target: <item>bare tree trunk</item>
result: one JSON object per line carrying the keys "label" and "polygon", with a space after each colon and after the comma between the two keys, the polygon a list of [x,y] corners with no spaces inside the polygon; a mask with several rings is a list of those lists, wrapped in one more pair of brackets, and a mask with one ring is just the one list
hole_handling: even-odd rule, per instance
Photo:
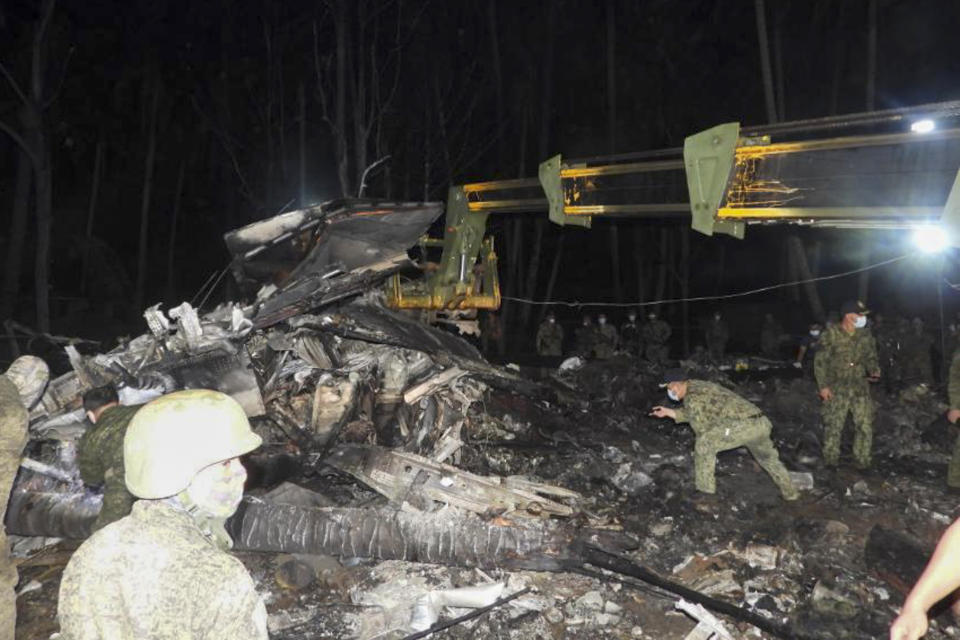
{"label": "bare tree trunk", "polygon": [[683,341],[683,352],[685,356],[689,356],[690,350],[690,338],[689,305],[688,301],[690,290],[690,229],[689,225],[682,225],[680,228],[681,259],[681,298],[683,298],[682,309]]}
{"label": "bare tree trunk", "polygon": [[716,270],[716,278],[714,288],[714,295],[720,295],[724,277],[726,252],[725,246],[722,242],[718,244],[718,253],[719,253]]}
{"label": "bare tree trunk", "polygon": [[301,208],[307,207],[306,186],[306,106],[304,83],[301,82],[298,88],[299,128],[299,203]]}
{"label": "bare tree trunk", "polygon": [[775,104],[772,73],[766,23],[764,0],[755,0],[755,8],[759,49],[760,53],[762,78],[764,86],[765,103],[768,122],[773,123],[777,122],[776,108]]}
{"label": "bare tree trunk", "polygon": [[167,259],[166,290],[166,298],[172,305],[176,300],[175,265],[177,226],[181,206],[186,168],[187,161],[185,157],[181,162],[178,173],[171,217]]}
{"label": "bare tree trunk", "polygon": [[[608,153],[615,154],[616,148],[617,115],[616,105],[616,23],[615,0],[606,0],[606,54],[608,123],[607,140]],[[615,220],[611,220],[609,231],[609,245],[614,295],[617,302],[623,301],[623,293],[622,289],[618,226]]]}
{"label": "bare tree trunk", "polygon": [[496,13],[496,0],[489,0],[487,13],[491,47],[491,55],[495,84],[497,133],[498,157],[500,167],[506,167],[506,148],[503,128],[505,123],[502,69],[500,54],[499,35],[500,33]]}
{"label": "bare tree trunk", "polygon": [[[873,111],[875,107],[876,79],[877,71],[877,0],[869,0],[868,19],[866,74],[865,93],[865,106],[867,111]],[[866,302],[869,291],[870,270],[864,270],[859,274],[858,283],[858,299]],[[861,256],[861,266],[865,267],[870,264],[871,254],[871,245],[869,241],[862,241]]]}
{"label": "bare tree trunk", "polygon": [[779,11],[777,11],[776,25],[774,31],[774,51],[777,105],[778,121],[786,121],[785,106],[785,83],[782,50],[782,22]]}
{"label": "bare tree trunk", "polygon": [[17,171],[9,240],[6,248],[5,267],[3,278],[3,297],[0,303],[0,323],[13,317],[20,286],[20,281],[22,270],[23,250],[25,242],[33,173],[32,163],[24,151],[20,150],[17,156]]}
{"label": "bare tree trunk", "polygon": [[[551,270],[545,295],[545,300],[552,300],[562,260],[565,236],[562,227],[558,234]],[[545,305],[541,307],[538,320],[538,324],[542,322],[545,315],[549,307]]]}
{"label": "bare tree trunk", "polygon": [[[40,332],[50,332],[49,281],[49,269],[52,226],[52,197],[53,189],[51,160],[45,134],[42,125],[38,122],[33,147],[37,152],[38,161],[35,172],[37,235],[35,262],[35,281],[37,326]],[[37,117],[38,121],[43,117],[38,112]]]}
{"label": "bare tree trunk", "polygon": [[[541,258],[540,257],[542,245],[544,227],[546,223],[541,217],[534,221],[534,239],[530,254],[526,277],[526,298],[531,299],[536,299],[536,288]],[[525,304],[521,315],[523,326],[528,326],[530,321],[533,309],[533,305]]]}
{"label": "bare tree trunk", "polygon": [[644,265],[645,252],[643,251],[644,245],[644,236],[643,231],[639,224],[634,224],[633,233],[634,244],[632,252],[634,256],[636,268],[637,286],[637,301],[641,302],[645,301],[646,286],[646,272]]}
{"label": "bare tree trunk", "polygon": [[845,45],[848,39],[842,37],[843,29],[845,2],[839,2],[837,5],[837,15],[834,33],[835,49],[833,67],[833,76],[831,85],[830,100],[828,108],[828,113],[833,116],[837,112],[841,81],[843,77]]}
{"label": "bare tree trunk", "polygon": [[668,228],[662,225],[660,229],[659,250],[658,256],[659,260],[655,296],[655,301],[659,301],[663,300],[666,292],[667,272],[669,261],[668,251],[669,247]]}
{"label": "bare tree trunk", "polygon": [[86,293],[89,253],[93,235],[93,230],[98,200],[102,168],[102,159],[104,148],[102,133],[96,145],[94,164],[91,180],[91,190],[88,208],[88,213],[82,259],[80,292],[83,297]]}
{"label": "bare tree trunk", "polygon": [[821,300],[818,292],[816,282],[812,282],[813,276],[808,265],[802,241],[797,235],[789,235],[787,242],[788,250],[792,253],[801,277],[805,282],[804,287],[812,314],[819,321],[825,320],[825,315]]}
{"label": "bare tree trunk", "polygon": [[138,248],[138,260],[137,279],[134,303],[134,309],[138,311],[143,308],[145,296],[146,276],[148,265],[149,215],[156,151],[157,125],[157,116],[160,92],[160,83],[159,76],[154,76],[154,89],[150,109],[148,137],[148,146],[145,158],[145,169],[142,193],[139,237]]}
{"label": "bare tree trunk", "polygon": [[336,82],[335,111],[336,125],[334,133],[336,144],[336,151],[339,181],[341,186],[341,195],[347,197],[353,194],[349,172],[349,152],[347,146],[345,129],[346,125],[347,62],[348,48],[347,32],[348,26],[347,8],[349,0],[336,0],[335,11],[336,45]]}
{"label": "bare tree trunk", "polygon": [[[538,160],[548,157],[550,142],[550,131],[553,90],[553,76],[555,43],[558,1],[549,1],[547,5],[547,30],[545,36],[545,50],[542,69],[540,124],[538,148],[539,149]],[[526,277],[526,296],[531,299],[535,298],[544,223],[542,218],[534,221],[534,240],[531,248]],[[523,325],[527,327],[532,313],[532,305],[525,305],[521,315]]]}
{"label": "bare tree trunk", "polygon": [[876,81],[877,69],[877,0],[869,0],[868,26],[867,43],[867,58],[866,81],[865,89],[866,95],[865,105],[867,111],[873,111],[875,107]]}

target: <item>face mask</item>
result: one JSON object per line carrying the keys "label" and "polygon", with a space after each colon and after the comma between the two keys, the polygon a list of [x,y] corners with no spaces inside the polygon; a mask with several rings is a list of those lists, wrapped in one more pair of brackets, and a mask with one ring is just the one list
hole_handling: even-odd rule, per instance
{"label": "face mask", "polygon": [[817,337],[820,335],[820,331],[818,330],[810,330],[809,334],[813,337]]}
{"label": "face mask", "polygon": [[217,518],[225,518],[231,516],[236,510],[243,496],[243,488],[246,478],[246,471],[237,458],[228,461],[208,466],[198,473],[186,490],[189,501],[199,509],[206,516]]}
{"label": "face mask", "polygon": [[858,315],[858,316],[854,324],[855,328],[864,328],[867,324],[867,318],[862,315]]}
{"label": "face mask", "polygon": [[549,318],[548,321],[550,324],[554,324],[555,323],[555,319],[553,318]]}
{"label": "face mask", "polygon": [[714,320],[716,321],[720,321],[721,317],[720,315],[716,315],[715,317],[714,315]]}
{"label": "face mask", "polygon": [[635,322],[637,316],[631,315],[627,317],[630,319],[628,320],[632,323]]}
{"label": "face mask", "polygon": [[670,399],[675,402],[679,402],[680,398],[679,397],[673,389],[667,389],[667,394]]}
{"label": "face mask", "polygon": [[601,325],[605,325],[606,323],[606,318],[600,318],[597,322]]}

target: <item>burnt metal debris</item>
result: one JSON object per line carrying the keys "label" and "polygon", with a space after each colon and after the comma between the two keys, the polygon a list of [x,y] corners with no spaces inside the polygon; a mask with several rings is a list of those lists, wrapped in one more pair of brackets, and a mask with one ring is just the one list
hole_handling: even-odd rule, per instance
{"label": "burnt metal debris", "polygon": [[[65,346],[72,371],[53,380],[31,416],[31,442],[7,511],[7,530],[36,546],[46,537],[84,539],[101,505],[99,492],[81,485],[73,456],[86,422],[79,401],[84,390],[103,384],[117,385],[126,404],[182,388],[209,387],[229,393],[241,403],[266,444],[245,460],[249,475],[247,496],[227,527],[244,562],[323,567],[306,578],[272,582],[273,568],[253,570],[260,589],[272,594],[271,637],[376,637],[333,624],[375,601],[380,621],[402,636],[410,632],[407,605],[431,589],[503,580],[509,595],[532,589],[484,617],[447,630],[449,637],[586,637],[676,638],[752,626],[773,638],[867,638],[880,636],[921,563],[925,551],[877,528],[868,538],[866,525],[898,523],[927,549],[950,517],[953,501],[928,487],[942,475],[950,444],[920,437],[943,407],[922,387],[879,399],[876,455],[883,477],[824,471],[818,464],[816,388],[797,370],[735,374],[696,360],[682,363],[697,376],[733,387],[763,408],[775,425],[774,437],[786,465],[804,480],[805,499],[787,506],[747,458],[725,453],[718,468],[721,500],[712,505],[694,499],[689,431],[645,417],[650,405],[663,402],[658,368],[629,355],[553,369],[521,370],[490,364],[465,339],[384,305],[383,286],[390,275],[415,266],[405,253],[440,215],[439,205],[340,200],[256,223],[225,236],[242,298],[205,312],[190,304],[145,310],[146,333],[101,353],[91,345]],[[345,611],[309,600],[307,586],[341,594]],[[723,616],[722,625],[691,604],[673,612],[678,596]],[[282,595],[300,588],[296,606]],[[370,618],[374,604],[354,614]]]}

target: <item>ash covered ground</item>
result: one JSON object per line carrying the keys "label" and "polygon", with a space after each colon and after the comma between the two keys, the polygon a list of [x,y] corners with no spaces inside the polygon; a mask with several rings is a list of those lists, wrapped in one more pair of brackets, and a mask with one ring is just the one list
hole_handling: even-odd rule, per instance
{"label": "ash covered ground", "polygon": [[[536,527],[558,526],[575,538],[578,531],[604,531],[633,541],[622,555],[662,577],[723,602],[741,606],[798,638],[881,638],[940,533],[957,515],[956,498],[946,492],[945,472],[954,435],[940,418],[946,407],[936,393],[919,386],[890,394],[876,386],[875,463],[871,473],[855,472],[849,459],[850,432],[845,433],[844,462],[836,472],[821,465],[819,409],[813,381],[790,369],[730,374],[689,363],[692,376],[721,382],[760,406],[774,423],[773,438],[787,467],[812,484],[797,502],[783,502],[772,482],[744,449],[718,455],[716,501],[701,501],[693,487],[692,458],[693,434],[689,427],[647,417],[650,406],[664,402],[656,368],[623,355],[563,373],[547,368],[524,370],[530,385],[465,385],[466,378],[439,386],[429,434],[396,438],[375,423],[376,408],[361,409],[338,434],[338,440],[428,454],[455,423],[460,443],[446,463],[482,477],[521,477],[577,492],[580,498],[554,497],[572,513],[545,518],[540,512],[514,520],[503,509],[471,514],[435,501],[389,499],[343,470],[292,446],[285,438],[273,432],[263,468],[250,474],[261,486],[250,494],[270,497],[271,487],[298,485],[317,506],[433,513],[495,525]],[[267,600],[272,638],[403,638],[412,633],[411,619],[423,613],[425,593],[502,583],[502,595],[530,590],[474,619],[435,633],[435,638],[687,638],[699,622],[676,608],[678,595],[639,580],[590,567],[545,571],[373,559],[362,553],[337,555],[238,551]],[[37,536],[18,541],[23,550],[17,638],[46,638],[56,631],[55,609],[60,574],[78,540],[64,540],[45,547]],[[779,637],[719,612],[716,616],[732,637]],[[959,633],[948,613],[934,622],[928,638],[955,637]],[[464,607],[436,606],[440,623],[472,610]],[[414,402],[416,419],[408,419],[413,435],[426,410]]]}

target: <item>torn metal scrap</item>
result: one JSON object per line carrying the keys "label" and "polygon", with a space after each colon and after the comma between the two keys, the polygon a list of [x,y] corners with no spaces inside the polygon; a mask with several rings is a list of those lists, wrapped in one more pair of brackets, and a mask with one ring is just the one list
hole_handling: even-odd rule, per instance
{"label": "torn metal scrap", "polygon": [[283,214],[227,233],[224,238],[233,259],[233,273],[242,287],[248,289],[265,284],[257,295],[258,301],[251,318],[257,328],[267,327],[294,316],[363,292],[410,263],[405,251],[415,244],[442,212],[442,203],[396,203],[371,200],[337,200],[308,208]]}
{"label": "torn metal scrap", "polygon": [[433,501],[457,507],[476,513],[508,513],[512,515],[532,517],[571,516],[574,512],[573,508],[549,498],[580,500],[579,493],[559,487],[518,479],[512,485],[509,479],[479,476],[450,465],[439,463],[411,453],[387,450],[379,447],[360,445],[338,445],[324,462],[352,476],[397,504],[408,502],[416,506]]}

